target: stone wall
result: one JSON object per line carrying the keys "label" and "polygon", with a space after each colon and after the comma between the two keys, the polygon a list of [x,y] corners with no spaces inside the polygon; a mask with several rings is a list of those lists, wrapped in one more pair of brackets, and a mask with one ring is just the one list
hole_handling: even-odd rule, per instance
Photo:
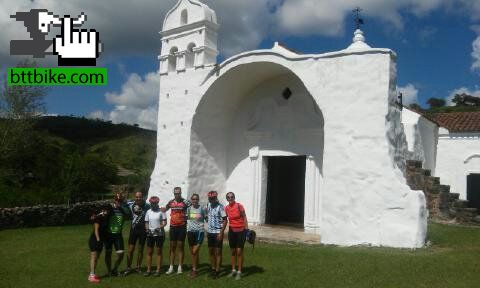
{"label": "stone wall", "polygon": [[0,208],[0,230],[10,228],[30,227],[49,226],[74,225],[91,223],[89,219],[92,212],[100,207],[101,205],[109,203],[109,201],[98,201],[94,202],[77,203],[70,205],[41,205],[29,207]]}
{"label": "stone wall", "polygon": [[459,199],[459,193],[454,193],[450,192],[450,186],[440,184],[440,178],[431,176],[430,170],[422,168],[422,161],[408,160],[406,163],[406,168],[407,184],[414,190],[421,190],[425,193],[427,204],[427,208],[429,212],[429,218],[437,220],[454,220],[458,223],[466,223],[480,225],[480,217],[478,209],[474,208],[469,208],[468,201]]}

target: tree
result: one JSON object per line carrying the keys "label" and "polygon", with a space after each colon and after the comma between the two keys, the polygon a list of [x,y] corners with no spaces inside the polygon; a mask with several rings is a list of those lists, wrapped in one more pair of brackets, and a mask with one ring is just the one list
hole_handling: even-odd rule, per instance
{"label": "tree", "polygon": [[[42,86],[8,86],[6,75],[4,75],[2,89],[0,95],[0,154],[8,153],[18,145],[17,141],[24,141],[23,137],[32,132],[32,128],[34,120],[45,111],[45,108],[43,100],[48,92],[48,87]],[[16,66],[23,68],[37,66],[35,62],[27,59],[20,62]]]}
{"label": "tree", "polygon": [[446,101],[443,99],[439,98],[435,98],[431,97],[433,98],[428,99],[427,103],[430,105],[430,109],[438,108],[443,107],[446,105]]}
{"label": "tree", "polygon": [[[0,189],[14,191],[20,190],[26,188],[31,180],[34,176],[32,172],[34,168],[37,148],[43,144],[40,141],[37,133],[34,129],[35,120],[44,110],[44,106],[43,99],[48,92],[48,88],[40,86],[8,86],[6,75],[4,75],[2,85],[0,85]],[[30,60],[25,60],[18,63],[17,67],[36,67],[36,63]]]}
{"label": "tree", "polygon": [[[3,77],[3,85],[0,97],[0,115],[2,118],[15,119],[26,119],[38,116],[45,112],[45,108],[43,100],[50,88],[46,86],[8,86],[7,77],[5,74]],[[18,63],[16,67],[21,68],[37,67],[37,62],[27,59]]]}
{"label": "tree", "polygon": [[66,192],[65,195],[73,202],[96,200],[98,196],[109,192],[109,185],[115,183],[117,179],[117,169],[115,165],[110,162],[103,159],[98,155],[89,153],[82,156],[78,153],[74,153],[68,155],[60,175],[58,188]]}
{"label": "tree", "polygon": [[422,109],[420,105],[416,103],[413,103],[409,105],[409,107],[411,110],[418,111],[422,111]]}
{"label": "tree", "polygon": [[457,108],[459,106],[473,106],[480,107],[480,97],[475,97],[471,95],[465,94],[467,93],[463,93],[461,94],[455,94],[454,98],[453,98],[452,102],[456,104]]}

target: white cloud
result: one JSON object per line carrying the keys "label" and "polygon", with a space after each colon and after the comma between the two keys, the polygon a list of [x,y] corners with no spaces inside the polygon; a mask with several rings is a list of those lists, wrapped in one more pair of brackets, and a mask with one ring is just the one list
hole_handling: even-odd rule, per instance
{"label": "white cloud", "polygon": [[216,12],[220,23],[219,46],[222,54],[227,57],[231,56],[237,53],[250,50],[255,49],[268,34],[270,27],[273,25],[274,15],[270,12],[271,8],[279,4],[282,0],[224,0],[220,1],[216,0],[207,0],[203,1]]}
{"label": "white cloud", "polygon": [[90,112],[86,117],[90,119],[106,119],[108,118],[103,111],[99,110],[95,110],[97,111]]}
{"label": "white cloud", "polygon": [[330,1],[302,0],[293,1],[291,0],[286,0],[278,9],[276,15],[276,21],[278,25],[275,31],[279,34],[284,33],[290,35],[307,35],[312,34],[333,36],[338,35],[343,31],[343,23],[347,10],[342,1]]}
{"label": "white cloud", "polygon": [[114,123],[118,123],[137,124],[141,127],[147,129],[156,130],[159,87],[159,75],[154,72],[150,72],[143,77],[134,73],[129,76],[127,80],[122,86],[120,92],[107,92],[105,95],[107,102],[116,106],[111,112],[98,111],[89,112],[88,118],[111,120]]}
{"label": "white cloud", "polygon": [[[117,55],[154,53],[159,50],[159,32],[161,28],[163,16],[175,4],[175,0],[142,0],[140,4],[138,1],[121,0],[99,1],[94,0],[72,1],[46,0],[20,0],[16,1],[0,0],[0,24],[2,28],[2,36],[0,40],[0,63],[7,61],[12,62],[17,61],[9,56],[9,41],[16,39],[22,40],[30,39],[23,23],[10,18],[10,15],[20,11],[25,12],[31,9],[46,9],[58,15],[77,15],[84,11],[87,16],[87,20],[82,28],[95,28],[100,34],[100,38],[104,45],[105,55],[113,56]],[[60,32],[55,30],[52,34],[56,34]],[[52,56],[47,58],[56,59]]]}
{"label": "white cloud", "polygon": [[[2,27],[2,36],[0,40],[0,63],[11,65],[18,61],[9,55],[9,41],[16,39],[29,39],[29,35],[22,23],[9,17],[19,11],[30,11],[30,9],[46,9],[58,15],[76,15],[84,11],[88,18],[83,28],[95,28],[100,34],[100,39],[104,44],[105,56],[112,56],[130,54],[141,55],[147,53],[155,53],[160,51],[160,36],[157,32],[161,31],[164,17],[167,11],[175,5],[176,0],[146,0],[138,1],[122,0],[98,1],[94,0],[72,1],[46,0],[20,0],[16,1],[0,0],[0,27]],[[224,0],[220,1],[204,0],[208,5],[215,9],[221,22],[220,35],[219,34],[221,52],[225,55],[229,56],[242,51],[256,48],[267,34],[271,22],[269,10],[272,4],[281,0]],[[56,59],[52,56],[47,58]]]}
{"label": "white cloud", "polygon": [[363,15],[372,18],[377,18],[398,29],[403,29],[404,23],[401,12],[408,12],[418,17],[421,17],[442,6],[447,0],[398,0],[394,1],[376,0],[339,0],[335,1],[325,0],[285,0],[283,4],[279,6],[276,14],[277,26],[277,32],[292,35],[321,35],[334,36],[342,33],[346,18],[353,27],[352,10],[357,6],[363,8]]}
{"label": "white cloud", "polygon": [[461,87],[452,91],[451,92],[447,98],[445,99],[448,106],[453,106],[456,104],[452,102],[453,99],[456,94],[462,94],[464,93],[472,96],[479,97],[480,97],[480,90],[470,90],[470,89],[465,87]]}
{"label": "white cloud", "polygon": [[472,46],[472,50],[471,56],[472,56],[474,60],[471,67],[472,70],[480,70],[480,36],[479,36],[473,41]]}
{"label": "white cloud", "polygon": [[108,118],[110,120],[114,123],[118,123],[137,124],[142,128],[153,130],[157,130],[157,106],[153,105],[144,109],[132,107],[119,106],[109,113]]}
{"label": "white cloud", "polygon": [[466,13],[471,16],[470,17],[472,21],[475,21],[480,20],[480,1],[476,0],[449,0],[451,1],[446,1],[450,9],[451,10],[462,11],[460,12]]}
{"label": "white cloud", "polygon": [[124,106],[142,108],[147,108],[157,101],[159,88],[159,75],[154,72],[150,72],[142,78],[141,76],[135,73],[131,74],[123,85],[120,92],[109,92],[105,94],[107,102],[108,102],[117,106]]}
{"label": "white cloud", "polygon": [[[202,0],[216,11],[220,22],[220,50],[223,55],[230,56],[239,52],[256,48],[273,30],[278,37],[294,36],[310,34],[334,36],[342,34],[346,20],[352,25],[352,9],[357,6],[363,7],[365,17],[380,19],[397,29],[402,29],[404,24],[402,14],[406,12],[418,16],[426,14],[453,0],[398,0],[394,1],[376,0],[226,0],[219,1],[210,0]],[[94,28],[98,30],[105,49],[105,56],[132,54],[141,55],[147,53],[155,53],[160,50],[159,35],[166,12],[174,6],[177,0],[144,0],[140,1],[120,0],[94,0],[72,1],[46,0],[19,0],[15,1],[0,0],[0,24],[2,28],[2,36],[0,40],[0,63],[15,61],[9,55],[9,41],[13,39],[28,39],[28,34],[22,23],[15,21],[8,16],[19,11],[28,11],[33,8],[43,8],[60,15],[68,14],[76,15],[84,11],[88,18],[84,28]],[[472,11],[480,11],[480,4],[471,3],[479,1],[462,0],[461,7],[470,7]]]}
{"label": "white cloud", "polygon": [[401,87],[397,87],[397,90],[401,92],[403,96],[403,103],[406,107],[407,106],[413,103],[418,103],[418,90],[414,85],[409,83],[405,86]]}

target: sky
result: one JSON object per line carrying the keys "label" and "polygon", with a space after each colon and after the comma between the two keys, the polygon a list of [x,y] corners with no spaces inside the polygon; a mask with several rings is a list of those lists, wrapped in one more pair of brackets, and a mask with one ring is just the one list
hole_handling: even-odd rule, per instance
{"label": "sky", "polygon": [[[406,104],[417,103],[427,108],[426,102],[430,97],[445,98],[448,104],[456,93],[465,93],[480,97],[480,0],[215,0],[201,0],[216,11],[219,24],[219,62],[240,52],[258,49],[270,49],[276,40],[293,50],[303,53],[322,53],[341,50],[351,45],[354,30],[353,9],[358,6],[363,10],[361,14],[365,23],[362,28],[368,45],[378,48],[389,48],[397,52],[397,84]],[[165,14],[174,6],[177,0],[25,0],[0,0],[0,73],[4,73],[8,67],[13,67],[22,58],[10,56],[9,45],[10,40],[30,39],[22,22],[17,22],[8,16],[20,11],[28,11],[33,8],[47,9],[57,15],[78,15],[83,11],[88,17],[82,28],[95,28],[99,33],[105,49],[97,61],[97,66],[108,68],[108,85],[93,87],[53,87],[45,98],[47,114],[71,115],[105,119],[117,123],[139,124],[143,128],[156,129],[159,82],[157,57],[160,50],[160,34]],[[56,56],[36,60],[41,68],[56,66]],[[52,30],[52,36],[58,33]]]}

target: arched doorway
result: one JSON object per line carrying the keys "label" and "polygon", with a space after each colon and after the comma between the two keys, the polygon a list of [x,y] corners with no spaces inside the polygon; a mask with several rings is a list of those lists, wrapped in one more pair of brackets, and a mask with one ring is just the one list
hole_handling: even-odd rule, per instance
{"label": "arched doorway", "polygon": [[[190,150],[189,190],[195,192],[218,190],[222,196],[228,191],[236,192],[238,201],[245,205],[250,222],[277,224],[281,218],[273,219],[272,215],[286,215],[286,219],[298,219],[298,225],[307,228],[318,229],[320,210],[320,190],[323,167],[323,134],[324,118],[317,104],[300,79],[290,70],[279,64],[268,62],[259,62],[236,66],[217,79],[206,92],[197,108],[192,124]],[[282,182],[287,177],[291,177],[291,184],[288,192]],[[293,171],[289,164],[296,162],[295,167],[303,167],[303,172]],[[291,203],[296,203],[294,209],[284,209]],[[298,212],[303,214],[300,220]],[[271,211],[268,216],[265,211]]]}

